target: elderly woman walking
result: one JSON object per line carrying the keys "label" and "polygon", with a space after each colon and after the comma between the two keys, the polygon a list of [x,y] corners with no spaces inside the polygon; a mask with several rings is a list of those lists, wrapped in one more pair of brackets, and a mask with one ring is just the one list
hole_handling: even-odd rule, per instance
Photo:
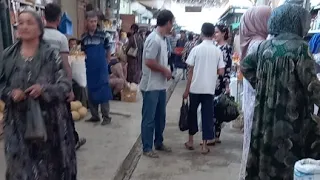
{"label": "elderly woman walking", "polygon": [[308,11],[297,5],[293,5],[285,4],[273,10],[268,23],[268,31],[275,38],[263,42],[259,45],[258,50],[246,57],[241,63],[242,72],[244,76],[257,91],[249,155],[246,172],[246,180],[261,179],[284,180],[293,180],[293,170],[295,162],[304,158],[309,158],[320,159],[320,142],[319,125],[312,115],[314,104],[320,106],[320,83],[315,74],[315,62],[308,49],[308,44],[301,38],[308,32],[311,18]]}
{"label": "elderly woman walking", "polygon": [[[2,100],[6,103],[4,120],[5,126],[4,131],[5,151],[7,170],[5,176],[6,180],[76,180],[77,168],[76,170],[75,142],[71,123],[68,119],[70,114],[65,103],[67,96],[71,91],[71,81],[67,78],[62,66],[59,52],[51,48],[51,46],[42,40],[43,32],[43,26],[42,21],[36,12],[30,11],[22,11],[18,18],[18,31],[20,40],[4,51],[3,58],[0,59],[0,95]],[[40,115],[31,117],[26,115],[30,115],[31,101],[40,105]],[[41,129],[29,129],[31,121],[37,121],[41,125],[41,119],[45,126]],[[37,130],[47,131],[41,137],[36,135]]]}
{"label": "elderly woman walking", "polygon": [[[268,34],[267,29],[267,25],[271,12],[271,7],[267,6],[258,6],[250,9],[246,11],[241,20],[240,33],[240,37],[241,53],[242,59],[248,54],[256,51],[258,46],[261,42],[267,38]],[[244,77],[243,84],[243,105],[242,105],[244,116],[244,128],[243,149],[239,180],[244,180],[245,176],[245,172],[246,166],[249,150],[251,134],[252,126],[252,122],[254,111],[255,95],[256,95],[255,91],[247,80]]]}

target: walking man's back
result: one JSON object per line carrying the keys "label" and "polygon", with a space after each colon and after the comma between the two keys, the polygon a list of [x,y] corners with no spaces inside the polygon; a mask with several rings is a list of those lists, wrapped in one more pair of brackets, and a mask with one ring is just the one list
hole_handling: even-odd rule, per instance
{"label": "walking man's back", "polygon": [[187,86],[183,96],[185,99],[189,97],[190,102],[188,115],[189,133],[189,141],[185,143],[185,147],[190,150],[194,150],[193,143],[193,136],[198,132],[197,115],[197,110],[199,105],[201,104],[202,123],[202,141],[203,139],[201,154],[208,154],[210,150],[207,146],[207,141],[215,138],[213,129],[214,125],[213,113],[213,102],[218,74],[223,75],[225,66],[222,53],[219,48],[215,46],[212,40],[214,33],[214,28],[213,24],[209,23],[204,23],[202,27],[202,34],[203,42],[197,46],[192,49],[190,53],[186,62],[189,66],[189,70]]}

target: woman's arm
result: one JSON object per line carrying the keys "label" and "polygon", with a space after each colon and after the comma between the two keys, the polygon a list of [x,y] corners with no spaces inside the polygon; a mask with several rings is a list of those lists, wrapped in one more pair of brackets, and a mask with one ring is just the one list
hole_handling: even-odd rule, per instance
{"label": "woman's arm", "polygon": [[245,57],[241,62],[240,68],[243,75],[249,82],[254,89],[257,81],[256,73],[257,69],[257,63],[258,59],[257,58],[257,52],[250,54]]}
{"label": "woman's arm", "polygon": [[227,55],[226,57],[227,59],[225,65],[225,72],[224,76],[223,81],[225,84],[226,88],[229,88],[230,79],[231,75],[232,60],[231,55],[232,57],[232,49],[229,45],[226,50]]}
{"label": "woman's arm", "polygon": [[61,58],[58,52],[54,51],[53,51],[50,56],[50,62],[45,65],[49,67],[47,68],[53,68],[52,72],[54,77],[54,81],[51,83],[40,84],[42,87],[42,97],[45,101],[49,102],[57,100],[60,101],[66,101],[67,98],[72,89],[72,84],[71,80],[67,77],[66,73],[63,68]]}
{"label": "woman's arm", "polygon": [[10,96],[10,94],[13,89],[12,87],[8,86],[8,81],[9,81],[8,77],[5,76],[5,63],[7,58],[5,54],[7,54],[4,52],[2,56],[0,58],[0,96],[1,100],[5,102],[5,103],[9,100]]}
{"label": "woman's arm", "polygon": [[299,54],[299,59],[296,64],[297,72],[300,81],[303,86],[307,91],[311,101],[312,102],[318,106],[320,106],[320,82],[317,77],[316,75],[315,66],[316,63],[312,56],[309,53],[308,46],[305,44],[303,44],[301,50]]}

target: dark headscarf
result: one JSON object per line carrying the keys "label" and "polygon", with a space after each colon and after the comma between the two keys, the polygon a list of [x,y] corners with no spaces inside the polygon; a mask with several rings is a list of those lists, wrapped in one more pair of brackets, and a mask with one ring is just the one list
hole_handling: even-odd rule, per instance
{"label": "dark headscarf", "polygon": [[310,13],[302,7],[297,5],[288,4],[284,4],[274,9],[268,22],[268,28],[269,34],[274,35],[278,35],[284,33],[289,33],[298,35],[302,37],[307,34],[308,31],[310,27],[311,17]]}
{"label": "dark headscarf", "polygon": [[320,53],[320,34],[317,34],[313,35],[313,36],[309,43],[309,48],[311,53],[314,54]]}
{"label": "dark headscarf", "polygon": [[36,11],[29,9],[25,9],[27,10],[23,10],[19,15],[19,16],[24,13],[27,13],[33,16],[35,19],[38,25],[40,31],[40,35],[39,38],[41,39],[43,38],[44,30],[44,25],[42,20],[38,13]]}

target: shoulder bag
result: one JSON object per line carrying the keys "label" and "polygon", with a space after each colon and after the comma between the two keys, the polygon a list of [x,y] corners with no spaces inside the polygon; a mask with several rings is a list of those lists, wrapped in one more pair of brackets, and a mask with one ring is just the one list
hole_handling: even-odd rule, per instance
{"label": "shoulder bag", "polygon": [[135,43],[135,47],[130,47],[130,48],[127,53],[128,56],[135,57],[137,56],[138,49],[137,42],[135,36],[136,35],[133,35],[134,43]]}

